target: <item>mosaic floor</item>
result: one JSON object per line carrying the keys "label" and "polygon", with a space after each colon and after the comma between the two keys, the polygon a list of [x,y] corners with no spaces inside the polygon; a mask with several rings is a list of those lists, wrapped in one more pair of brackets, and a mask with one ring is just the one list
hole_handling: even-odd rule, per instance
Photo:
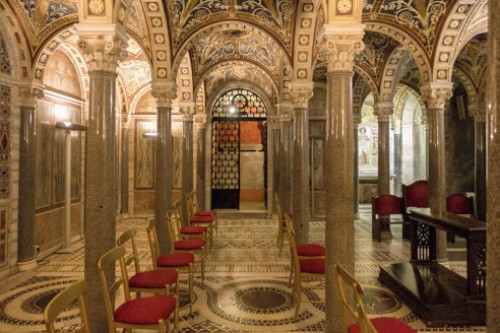
{"label": "mosaic floor", "polygon": [[[320,291],[306,291],[298,318],[293,318],[292,290],[288,287],[289,259],[286,250],[280,255],[276,245],[277,225],[275,220],[259,218],[247,218],[248,214],[236,219],[233,213],[230,218],[219,218],[219,233],[208,256],[204,287],[197,270],[195,277],[195,301],[191,314],[186,303],[187,281],[181,281],[181,298],[180,329],[181,333],[196,332],[323,332],[325,327],[324,294]],[[83,248],[72,254],[54,254],[44,259],[33,272],[16,275],[3,282],[0,288],[0,333],[43,332],[42,312],[44,307],[56,293],[69,283],[83,276]],[[401,303],[394,294],[377,281],[379,265],[409,260],[409,243],[400,241],[401,231],[393,227],[393,238],[386,237],[381,243],[372,242],[368,208],[364,207],[361,212],[361,219],[356,221],[356,276],[364,284],[367,294],[365,299],[367,308],[371,314],[381,314],[398,317],[407,322],[419,332],[485,332],[485,327],[461,327],[427,328],[408,307]],[[118,234],[131,227],[139,228],[138,243],[143,269],[151,268],[151,263],[145,230],[147,219],[129,219],[117,221]],[[465,273],[465,252],[462,242],[458,241],[449,248],[450,267],[461,274]],[[75,307],[65,313],[59,326],[62,332],[74,332],[78,322]],[[312,221],[310,229],[311,242],[323,243],[324,221]],[[312,304],[311,300],[320,301]]]}

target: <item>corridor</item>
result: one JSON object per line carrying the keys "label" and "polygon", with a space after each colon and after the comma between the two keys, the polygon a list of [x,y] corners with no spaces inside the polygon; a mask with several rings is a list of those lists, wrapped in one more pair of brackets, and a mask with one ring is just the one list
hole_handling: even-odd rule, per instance
{"label": "corridor", "polygon": [[[291,289],[287,286],[289,270],[289,255],[286,248],[280,256],[276,245],[277,227],[276,219],[252,218],[247,214],[237,218],[221,212],[219,232],[207,261],[205,283],[202,287],[198,266],[195,275],[195,301],[191,314],[187,305],[187,282],[182,275],[181,293],[180,331],[184,333],[195,332],[323,332],[325,327],[323,303],[310,304],[309,300],[324,300],[324,293],[307,291],[297,319],[293,319],[293,303]],[[72,254],[54,254],[42,260],[34,272],[15,275],[0,287],[0,333],[44,332],[41,313],[43,308],[52,297],[67,284],[83,276],[83,248]],[[393,239],[385,238],[380,244],[371,240],[370,210],[367,205],[361,208],[361,219],[356,221],[356,275],[363,284],[366,292],[366,306],[370,313],[399,317],[421,332],[485,332],[485,327],[452,327],[427,329],[417,317],[389,291],[377,281],[378,265],[409,260],[409,243],[401,241],[399,228],[393,228]],[[141,269],[152,267],[145,228],[147,219],[125,219],[117,221],[118,234],[129,228],[136,227],[139,231],[138,244],[141,255]],[[461,274],[465,273],[465,250],[459,239],[454,245],[450,244],[449,250],[450,266]],[[324,244],[324,221],[312,221],[310,231],[310,241]],[[77,328],[76,308],[68,311],[59,327],[64,327],[61,332],[75,332]]]}

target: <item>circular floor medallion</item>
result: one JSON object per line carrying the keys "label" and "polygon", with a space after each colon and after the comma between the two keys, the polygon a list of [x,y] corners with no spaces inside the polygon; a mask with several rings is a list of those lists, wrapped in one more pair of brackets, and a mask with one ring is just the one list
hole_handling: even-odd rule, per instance
{"label": "circular floor medallion", "polygon": [[389,292],[385,290],[369,287],[364,287],[365,295],[363,295],[363,303],[368,314],[384,314],[394,312],[398,310],[402,307],[402,303],[393,295]]}
{"label": "circular floor medallion", "polygon": [[249,308],[253,308],[256,310],[269,310],[274,309],[279,310],[281,309],[276,309],[281,307],[286,304],[287,298],[281,291],[274,288],[259,288],[257,289],[251,288],[240,291],[235,294],[235,298],[239,298],[241,304]]}

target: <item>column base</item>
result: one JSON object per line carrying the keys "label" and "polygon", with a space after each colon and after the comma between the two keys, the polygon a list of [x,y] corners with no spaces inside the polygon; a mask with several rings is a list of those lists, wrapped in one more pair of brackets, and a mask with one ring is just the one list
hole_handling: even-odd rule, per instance
{"label": "column base", "polygon": [[17,264],[19,272],[24,272],[32,270],[38,266],[36,259],[33,259],[33,260],[22,262],[18,262]]}

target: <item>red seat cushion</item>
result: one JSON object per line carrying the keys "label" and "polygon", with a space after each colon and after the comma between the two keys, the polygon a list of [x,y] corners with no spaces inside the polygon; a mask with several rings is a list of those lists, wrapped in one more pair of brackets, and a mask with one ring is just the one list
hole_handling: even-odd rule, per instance
{"label": "red seat cushion", "polygon": [[182,227],[181,230],[181,234],[202,234],[206,232],[207,232],[208,228],[207,227],[199,226],[190,226],[186,227]]}
{"label": "red seat cushion", "polygon": [[[388,317],[379,317],[371,319],[370,320],[376,329],[378,333],[416,333],[416,331],[408,325],[402,321],[396,318]],[[349,326],[348,331],[350,333],[359,333],[361,332],[359,323],[356,323]]]}
{"label": "red seat cushion", "polygon": [[325,274],[325,259],[323,258],[320,258],[316,259],[300,259],[299,261],[300,267],[300,271],[304,273],[323,274]]}
{"label": "red seat cushion", "polygon": [[162,288],[166,286],[166,285],[170,285],[176,282],[178,277],[178,273],[174,270],[157,269],[155,270],[140,272],[136,274],[129,279],[129,286],[137,288]]}
{"label": "red seat cushion", "polygon": [[151,296],[131,300],[124,303],[117,308],[114,314],[114,318],[116,322],[138,325],[150,325],[157,324],[160,319],[167,319],[174,310],[176,305],[176,298],[172,296]]}
{"label": "red seat cushion", "polygon": [[195,263],[194,262],[195,259],[193,254],[191,253],[171,253],[173,254],[168,254],[162,255],[157,258],[157,266],[160,267],[183,267],[187,266],[191,263]]}
{"label": "red seat cushion", "polygon": [[211,210],[209,211],[199,211],[195,212],[195,215],[200,216],[213,216],[217,215],[217,212],[215,211]]}
{"label": "red seat cushion", "polygon": [[214,218],[211,216],[195,216],[190,219],[191,223],[209,223],[213,222]]}
{"label": "red seat cushion", "polygon": [[307,256],[311,257],[316,256],[324,256],[325,254],[325,249],[322,245],[316,244],[300,244],[302,245],[297,245],[297,252],[299,256]]}
{"label": "red seat cushion", "polygon": [[188,239],[176,241],[174,242],[174,246],[176,250],[192,250],[201,249],[205,244],[205,240],[196,238],[194,239]]}

